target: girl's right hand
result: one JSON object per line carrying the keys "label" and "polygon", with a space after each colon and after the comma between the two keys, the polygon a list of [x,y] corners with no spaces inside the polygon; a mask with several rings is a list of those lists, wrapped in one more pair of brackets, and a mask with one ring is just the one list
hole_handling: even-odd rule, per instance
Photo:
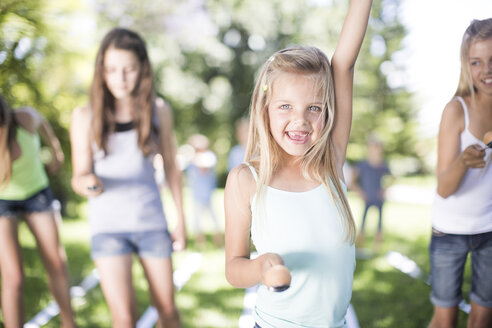
{"label": "girl's right hand", "polygon": [[282,291],[286,289],[290,286],[291,280],[291,275],[289,270],[284,264],[284,262],[280,255],[273,253],[267,253],[262,256],[264,257],[262,267],[262,276],[261,280],[262,284],[269,288],[269,290],[276,291]]}
{"label": "girl's right hand", "polygon": [[81,183],[85,191],[87,197],[95,197],[99,195],[103,192],[103,185],[100,179],[96,176],[93,174],[89,174],[81,178]]}
{"label": "girl's right hand", "polygon": [[485,149],[480,146],[481,145],[475,144],[467,147],[462,153],[460,157],[463,164],[468,168],[482,168],[485,166],[485,162],[484,158],[485,156]]}

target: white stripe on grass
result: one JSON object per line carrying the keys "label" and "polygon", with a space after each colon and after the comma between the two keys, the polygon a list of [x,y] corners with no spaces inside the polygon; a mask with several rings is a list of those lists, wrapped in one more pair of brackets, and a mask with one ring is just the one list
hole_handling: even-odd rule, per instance
{"label": "white stripe on grass", "polygon": [[[173,281],[178,291],[184,286],[194,272],[195,272],[200,268],[202,261],[202,254],[198,253],[191,253],[186,258],[180,268],[174,271],[173,276]],[[51,301],[45,308],[38,313],[28,322],[24,326],[24,328],[38,328],[47,324],[51,319],[59,314],[59,309],[58,305],[55,301]],[[72,298],[77,298],[82,299],[86,296],[87,292],[99,284],[99,277],[95,268],[81,283],[80,285],[71,287],[70,292]],[[137,323],[137,328],[153,327],[158,317],[157,311],[150,305]]]}
{"label": "white stripe on grass", "polygon": [[[430,285],[430,277],[424,273],[416,263],[412,260],[406,256],[394,251],[389,251],[386,256],[386,260],[394,267],[404,273],[415,279],[424,281],[428,285]],[[471,306],[462,299],[459,305],[459,309],[468,314],[471,310]]]}
{"label": "white stripe on grass", "polygon": [[[59,314],[59,309],[58,305],[55,301],[51,301],[44,309],[37,314],[28,322],[24,324],[24,328],[38,328],[45,325],[54,317]],[[71,287],[70,292],[72,298],[83,298],[89,290],[90,290],[99,284],[99,277],[95,268],[81,283],[80,285]]]}
{"label": "white stripe on grass", "polygon": [[[173,281],[177,291],[181,290],[181,289],[195,272],[199,269],[202,263],[203,256],[199,253],[190,253],[186,258],[183,264],[181,264],[179,269],[175,270],[173,274]],[[137,323],[137,328],[150,328],[154,326],[158,319],[158,312],[153,306],[149,306],[140,318]]]}

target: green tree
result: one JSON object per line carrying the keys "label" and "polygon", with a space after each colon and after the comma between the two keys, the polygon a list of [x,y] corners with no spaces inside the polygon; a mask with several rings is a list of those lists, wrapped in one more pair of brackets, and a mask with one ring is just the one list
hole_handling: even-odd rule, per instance
{"label": "green tree", "polygon": [[[174,107],[178,138],[183,143],[191,133],[200,131],[212,139],[215,151],[219,154],[220,168],[225,172],[225,160],[227,152],[234,143],[234,120],[247,115],[256,71],[259,67],[273,52],[293,44],[306,44],[318,46],[330,56],[335,46],[348,5],[347,1],[334,0],[323,3],[316,1],[267,1],[213,0],[189,3],[171,2],[165,5],[127,0],[116,10],[109,0],[100,2],[97,7],[100,26],[110,27],[123,24],[142,33],[153,50],[158,90]],[[403,170],[410,171],[419,169],[420,161],[415,150],[415,113],[411,101],[411,96],[398,81],[404,77],[398,59],[406,32],[397,15],[401,0],[375,0],[370,26],[357,65],[353,131],[348,156],[348,161],[355,161],[365,157],[365,143],[368,133],[376,133],[386,145],[385,150],[390,159],[410,158],[412,163],[417,163],[416,167],[408,167]]]}
{"label": "green tree", "polygon": [[393,164],[394,170],[399,174],[422,172],[425,168],[416,151],[416,146],[418,139],[416,125],[416,110],[412,102],[412,95],[403,86],[405,76],[402,66],[402,42],[406,34],[406,29],[399,20],[398,13],[401,0],[376,0],[373,5],[372,16],[362,50],[356,67],[354,113],[353,126],[348,154],[349,161],[356,161],[365,157],[366,141],[369,134],[376,134],[385,146],[385,153]]}
{"label": "green tree", "polygon": [[[85,2],[81,0],[4,0],[0,5],[0,90],[13,107],[27,104],[36,107],[50,120],[62,142],[67,159],[64,171],[52,182],[59,193],[69,200],[75,199],[69,184],[71,170],[68,131],[71,110],[76,106],[86,104],[96,50],[106,31],[116,26],[125,26],[138,31],[147,41],[154,68],[158,94],[164,97],[174,109],[177,136],[180,144],[185,143],[189,135],[200,131],[208,136],[219,158],[219,169],[224,179],[227,153],[234,142],[234,121],[241,116],[247,116],[256,71],[273,52],[293,44],[315,45],[331,56],[337,40],[349,1],[335,0],[325,2],[302,0],[289,1],[229,0],[146,2],[134,0]],[[357,161],[365,156],[365,140],[369,133],[375,133],[384,141],[386,154],[392,162],[409,162],[415,166],[403,168],[402,172],[423,170],[416,151],[415,114],[410,95],[400,83],[404,76],[401,67],[402,41],[407,34],[397,15],[401,0],[375,0],[367,35],[357,64],[355,79],[354,123],[348,153],[348,161]],[[82,32],[75,33],[74,27],[84,26]]]}
{"label": "green tree", "polygon": [[[71,110],[81,98],[81,93],[77,91],[78,82],[74,73],[77,55],[75,51],[65,48],[64,17],[70,15],[77,1],[9,0],[5,0],[0,3],[0,92],[12,108],[23,106],[31,106],[36,108],[47,118],[61,142],[66,158],[63,168],[57,175],[51,178],[51,185],[56,196],[65,204],[75,197],[70,187],[71,168],[70,159],[70,149],[68,129]],[[73,214],[69,212],[64,214]]]}

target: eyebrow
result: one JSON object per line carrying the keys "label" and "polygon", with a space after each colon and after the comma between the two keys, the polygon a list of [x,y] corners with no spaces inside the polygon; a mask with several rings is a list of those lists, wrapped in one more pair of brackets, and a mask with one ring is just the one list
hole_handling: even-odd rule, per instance
{"label": "eyebrow", "polygon": [[[127,64],[120,66],[124,68],[133,67],[131,68],[138,66],[138,63],[131,63]],[[103,68],[105,69],[117,67],[117,65],[110,64],[106,64],[102,66],[104,67]]]}
{"label": "eyebrow", "polygon": [[[291,103],[292,101],[288,99],[276,99],[271,102],[282,102]],[[323,102],[321,101],[314,101],[309,104],[313,105],[323,105]]]}

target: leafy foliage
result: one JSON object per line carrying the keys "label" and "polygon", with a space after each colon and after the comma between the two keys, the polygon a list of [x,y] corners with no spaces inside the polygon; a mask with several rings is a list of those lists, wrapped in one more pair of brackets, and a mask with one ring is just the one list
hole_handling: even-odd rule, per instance
{"label": "leafy foliage", "polygon": [[[68,200],[76,199],[68,186],[71,170],[68,132],[71,109],[86,103],[95,55],[99,42],[107,31],[116,26],[123,26],[136,30],[146,39],[153,64],[158,94],[168,101],[174,109],[176,132],[180,144],[184,143],[191,134],[199,132],[208,136],[219,159],[219,172],[224,183],[227,152],[236,142],[234,135],[234,121],[240,117],[247,116],[255,75],[260,65],[275,51],[293,44],[307,44],[317,46],[331,56],[335,47],[349,1],[333,0],[324,2],[308,0],[285,1],[235,0],[179,1],[154,2],[133,0],[85,2],[81,0],[62,1],[6,0],[0,6],[0,90],[12,106],[31,105],[37,108],[50,120],[62,142],[67,159],[64,170],[53,182],[57,193]],[[397,15],[401,0],[375,0],[369,27],[356,68],[355,83],[354,120],[347,161],[352,162],[365,158],[365,140],[370,133],[377,134],[385,145],[385,152],[392,163],[412,163],[399,169],[400,174],[412,173],[424,170],[416,150],[415,113],[410,94],[403,88],[404,74],[401,69],[402,53],[402,42],[406,32]]]}

